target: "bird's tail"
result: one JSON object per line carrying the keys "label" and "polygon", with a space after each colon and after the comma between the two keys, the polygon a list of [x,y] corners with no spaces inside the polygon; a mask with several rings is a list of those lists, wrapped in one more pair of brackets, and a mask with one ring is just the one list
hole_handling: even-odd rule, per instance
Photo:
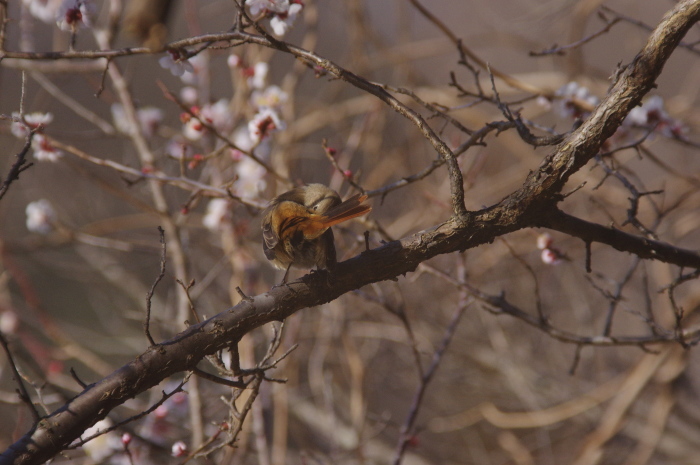
{"label": "bird's tail", "polygon": [[312,223],[305,231],[305,236],[318,236],[330,227],[337,224],[341,223],[370,212],[372,207],[363,203],[368,197],[364,194],[357,194],[338,205],[330,209],[322,215],[314,215]]}

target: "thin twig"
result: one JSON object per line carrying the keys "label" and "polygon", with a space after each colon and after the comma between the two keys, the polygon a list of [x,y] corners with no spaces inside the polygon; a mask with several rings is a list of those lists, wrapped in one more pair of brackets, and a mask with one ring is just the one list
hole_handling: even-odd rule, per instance
{"label": "thin twig", "polygon": [[12,164],[4,181],[0,188],[0,199],[2,199],[8,190],[12,182],[19,179],[19,174],[34,165],[30,161],[27,165],[26,156],[31,147],[32,139],[35,133],[36,129],[31,129],[27,135],[25,143],[21,151],[16,156],[17,160]]}
{"label": "thin twig", "polygon": [[158,229],[160,236],[161,249],[162,251],[160,265],[160,272],[158,276],[148,292],[146,302],[147,306],[146,311],[146,318],[144,322],[144,330],[146,335],[152,347],[156,345],[156,343],[150,333],[151,303],[156,287],[165,275],[166,265],[166,251],[165,232],[159,225]]}
{"label": "thin twig", "polygon": [[411,440],[414,426],[424,396],[428,386],[433,377],[456,330],[459,322],[466,309],[468,308],[471,302],[469,301],[460,305],[455,312],[446,330],[440,345],[435,351],[430,365],[423,375],[418,388],[416,392],[407,417],[401,429],[398,445],[392,463],[395,465],[399,465],[407,447]]}
{"label": "thin twig", "polygon": [[16,382],[18,387],[17,392],[21,401],[28,407],[35,423],[38,423],[41,418],[40,414],[31,400],[31,398],[22,380],[11,352],[7,341],[2,333],[0,333],[0,342],[8,358],[8,361],[13,373],[13,377]]}
{"label": "thin twig", "polygon": [[617,17],[609,21],[601,14],[599,16],[606,21],[606,25],[598,31],[573,43],[563,46],[557,46],[555,45],[548,49],[543,50],[539,52],[530,51],[529,56],[544,56],[553,54],[564,55],[566,50],[573,49],[585,44],[602,35],[610,31],[613,26],[622,20],[623,18]]}

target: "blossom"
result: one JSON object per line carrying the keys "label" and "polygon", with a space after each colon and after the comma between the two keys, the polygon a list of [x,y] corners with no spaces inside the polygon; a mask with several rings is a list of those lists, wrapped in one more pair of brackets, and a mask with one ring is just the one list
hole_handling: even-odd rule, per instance
{"label": "blossom", "polygon": [[265,62],[259,62],[254,65],[252,71],[252,75],[248,78],[248,82],[249,86],[255,89],[261,89],[265,87],[266,80],[269,69],[269,65]]}
{"label": "blossom", "polygon": [[[141,132],[145,137],[150,138],[156,133],[164,117],[164,111],[158,108],[151,106],[141,108],[137,109],[136,114],[140,127]],[[125,134],[131,134],[131,127],[126,116],[123,106],[120,104],[112,104],[111,109],[112,117],[114,124],[118,131]]]}
{"label": "blossom", "polygon": [[185,122],[183,128],[183,135],[188,139],[192,141],[196,141],[202,138],[206,130],[206,128],[198,118],[194,117],[189,117]]}
{"label": "blossom", "polygon": [[48,24],[54,23],[56,20],[57,11],[60,5],[62,0],[23,0],[23,2],[28,8],[30,14],[36,18]]}
{"label": "blossom", "polygon": [[53,115],[50,113],[45,113],[35,112],[24,115],[23,122],[19,112],[13,112],[12,117],[13,121],[11,125],[11,130],[12,134],[19,138],[24,138],[29,134],[30,130],[46,126],[53,121]]}
{"label": "blossom", "polygon": [[216,128],[217,130],[225,132],[229,129],[232,121],[231,111],[229,105],[229,101],[226,99],[221,99],[212,104],[208,104],[203,107],[201,111],[201,117]]}
{"label": "blossom", "polygon": [[185,158],[185,159],[193,157],[194,152],[191,146],[186,143],[181,137],[177,137],[170,140],[167,144],[165,148],[165,153],[171,157],[177,159]]}
{"label": "blossom", "polygon": [[258,143],[271,133],[277,130],[283,130],[287,126],[280,119],[276,111],[270,108],[265,107],[260,110],[248,124],[248,129],[251,140],[255,143]]}
{"label": "blossom", "polygon": [[147,106],[137,110],[137,117],[141,126],[141,130],[145,137],[150,138],[156,133],[164,117],[163,109],[151,106]]}
{"label": "blossom", "polygon": [[26,218],[26,226],[29,231],[45,235],[54,230],[56,221],[57,215],[53,207],[49,201],[45,199],[41,199],[28,204],[25,210]]}
{"label": "blossom", "polygon": [[541,250],[547,249],[548,248],[552,246],[553,240],[553,239],[550,234],[546,233],[541,233],[537,238],[537,248]]}
{"label": "blossom", "polygon": [[264,167],[250,157],[244,157],[238,164],[236,172],[238,176],[237,180],[233,184],[233,188],[236,193],[243,197],[255,197],[266,188],[266,182],[264,178],[266,171]]}
{"label": "blossom", "polygon": [[177,442],[173,444],[171,449],[171,453],[173,457],[182,457],[186,455],[187,455],[187,448],[186,444],[182,441],[177,441]]}
{"label": "blossom", "polygon": [[185,72],[194,73],[194,67],[186,57],[179,51],[173,50],[169,50],[167,54],[159,59],[159,63],[161,67],[170,71],[174,76],[181,77]]}
{"label": "blossom", "polygon": [[280,87],[273,85],[266,88],[262,91],[258,90],[253,91],[251,95],[251,102],[258,108],[265,107],[274,108],[278,108],[288,101],[288,95]]}
{"label": "blossom", "polygon": [[180,91],[180,98],[184,103],[190,105],[196,105],[199,99],[199,94],[198,90],[194,87],[190,86],[184,86]]}
{"label": "blossom", "polygon": [[560,264],[562,261],[562,256],[554,249],[546,248],[542,250],[541,256],[541,260],[546,264],[554,266]]}
{"label": "blossom", "polygon": [[271,150],[271,146],[268,138],[257,142],[252,139],[247,127],[240,127],[234,132],[233,141],[234,145],[238,148],[230,150],[230,157],[235,161],[239,161],[243,159],[246,153],[254,150],[257,156],[263,159],[269,159]]}
{"label": "blossom", "polygon": [[190,85],[197,85],[201,75],[207,70],[208,60],[204,52],[191,57],[187,60],[191,66],[186,69],[184,73],[179,76],[183,83]]}
{"label": "blossom", "polygon": [[234,69],[243,66],[243,61],[240,56],[237,55],[233,53],[228,56],[227,61],[227,65],[232,69]]}
{"label": "blossom", "polygon": [[11,334],[15,334],[19,328],[19,319],[17,315],[14,311],[10,310],[4,310],[0,315],[0,332],[7,335]]}
{"label": "blossom", "polygon": [[289,0],[246,0],[246,5],[248,5],[250,10],[251,15],[256,16],[262,13],[268,12],[275,13],[284,13],[288,10],[289,6]]}
{"label": "blossom", "polygon": [[591,93],[588,88],[580,85],[576,82],[572,81],[558,89],[555,94],[561,98],[558,103],[558,109],[561,116],[565,117],[580,118],[586,116],[590,111],[594,107],[599,103],[599,99]]}
{"label": "blossom", "polygon": [[35,134],[32,140],[32,144],[31,145],[34,150],[33,157],[38,161],[42,161],[57,162],[63,155],[62,151],[52,146],[46,137],[41,134]]}
{"label": "blossom", "polygon": [[56,12],[56,22],[60,29],[66,31],[74,31],[80,27],[92,27],[94,17],[96,13],[96,7],[92,0],[64,0]]}
{"label": "blossom", "polygon": [[215,198],[208,203],[206,213],[202,220],[202,224],[208,229],[213,232],[215,232],[221,228],[229,217],[229,203],[227,200],[220,198]]}
{"label": "blossom", "polygon": [[662,97],[656,95],[649,98],[640,106],[633,108],[623,122],[623,125],[639,126],[648,128],[659,132],[667,137],[682,137],[687,130],[686,126],[682,122],[671,117],[666,111],[664,107],[664,102]]}
{"label": "blossom", "polygon": [[270,21],[270,26],[276,36],[280,37],[284,36],[289,29],[293,24],[303,7],[303,5],[296,3],[290,5],[286,13],[282,14],[277,14],[272,17]]}

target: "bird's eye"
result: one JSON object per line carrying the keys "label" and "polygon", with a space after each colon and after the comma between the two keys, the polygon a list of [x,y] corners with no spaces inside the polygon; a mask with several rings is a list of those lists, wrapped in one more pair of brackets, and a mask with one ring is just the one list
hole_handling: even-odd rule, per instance
{"label": "bird's eye", "polygon": [[314,205],[313,208],[314,211],[318,210],[318,205]]}

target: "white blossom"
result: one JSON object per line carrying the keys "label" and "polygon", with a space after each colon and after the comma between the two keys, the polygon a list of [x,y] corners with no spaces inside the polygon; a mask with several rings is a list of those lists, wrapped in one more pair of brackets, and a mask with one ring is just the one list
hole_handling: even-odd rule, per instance
{"label": "white blossom", "polygon": [[188,139],[192,141],[196,141],[201,139],[206,131],[205,127],[199,119],[194,117],[190,117],[184,124],[182,134]]}
{"label": "white blossom", "polygon": [[214,198],[208,203],[206,213],[202,220],[203,226],[211,231],[215,232],[219,230],[229,216],[229,203],[226,199],[218,198]]}
{"label": "white blossom", "polygon": [[201,117],[214,126],[218,131],[226,132],[230,127],[233,118],[231,112],[229,105],[229,101],[226,99],[221,99],[214,103],[206,105],[202,108]]}
{"label": "white blossom", "polygon": [[289,0],[247,0],[246,3],[249,7],[251,15],[256,16],[263,12],[267,11],[275,13],[285,13],[289,8]]}
{"label": "white blossom", "polygon": [[30,203],[26,207],[25,211],[26,217],[26,226],[29,231],[41,234],[47,234],[54,230],[57,215],[53,207],[49,201],[45,199],[41,199]]}
{"label": "white blossom", "polygon": [[237,55],[233,53],[228,56],[227,61],[228,66],[232,69],[234,69],[242,66],[243,64],[243,60]]}
{"label": "white blossom", "polygon": [[156,133],[162,122],[164,117],[164,112],[159,108],[151,106],[148,106],[137,109],[137,117],[140,124],[142,132],[146,138],[150,138]]}
{"label": "white blossom", "polygon": [[238,179],[233,184],[233,188],[236,193],[241,196],[250,198],[258,196],[266,187],[266,182],[264,179],[266,172],[265,168],[249,157],[245,157],[238,163],[237,170]]}
{"label": "white blossom", "polygon": [[24,122],[20,121],[15,121],[20,119],[20,112],[13,112],[12,117],[13,121],[11,125],[11,130],[12,134],[19,138],[24,138],[28,135],[30,130],[33,129],[50,124],[53,120],[53,115],[50,113],[45,113],[35,112],[24,115]]}
{"label": "white blossom", "polygon": [[183,74],[179,75],[182,82],[188,85],[197,85],[201,75],[204,73],[208,65],[208,60],[205,54],[201,53],[191,57],[187,60],[190,66],[185,69]]}
{"label": "white blossom", "polygon": [[[137,109],[136,114],[142,133],[145,137],[149,138],[153,136],[157,131],[164,118],[164,111],[158,108],[151,106],[141,108]],[[126,116],[123,106],[115,103],[110,108],[112,115],[113,122],[118,131],[124,134],[131,134],[131,127]]]}
{"label": "white blossom", "polygon": [[31,145],[34,151],[33,156],[37,161],[42,161],[57,162],[63,155],[62,151],[52,146],[43,134],[35,134],[32,140],[32,144]]}
{"label": "white blossom", "polygon": [[261,91],[257,90],[253,91],[251,95],[251,100],[254,106],[258,108],[266,107],[273,108],[278,108],[288,101],[288,95],[279,87],[275,85],[271,85]]}
{"label": "white blossom", "polygon": [[56,12],[56,21],[59,28],[65,31],[75,31],[77,28],[92,27],[93,23],[93,19],[96,14],[96,6],[92,0],[64,0]]}
{"label": "white blossom", "polygon": [[541,233],[537,238],[537,248],[541,250],[547,249],[548,248],[552,245],[553,241],[553,240],[550,234],[546,233]]}
{"label": "white blossom", "polygon": [[23,2],[28,8],[30,14],[36,18],[48,24],[53,24],[56,20],[57,11],[63,0],[23,0]]}
{"label": "white blossom", "polygon": [[182,441],[177,441],[177,442],[173,444],[171,449],[171,453],[173,457],[182,457],[188,454],[186,444]]}
{"label": "white blossom", "polygon": [[180,91],[180,98],[185,104],[192,105],[197,105],[199,98],[199,91],[195,87],[189,86],[184,86]]}
{"label": "white blossom", "polygon": [[561,255],[554,250],[549,248],[545,248],[547,249],[542,250],[541,256],[541,260],[546,264],[554,266],[559,264],[563,261]]}
{"label": "white blossom", "polygon": [[248,129],[251,140],[256,144],[262,140],[272,132],[285,129],[286,125],[281,120],[276,111],[270,108],[265,107],[260,110],[248,124]]}
{"label": "white blossom", "polygon": [[269,65],[265,62],[259,62],[254,65],[253,71],[253,75],[248,78],[248,83],[252,88],[257,89],[261,89],[265,87],[267,76],[269,69]]}
{"label": "white blossom", "polygon": [[595,95],[591,94],[588,88],[580,85],[576,82],[572,81],[558,89],[554,95],[561,97],[556,104],[559,112],[562,117],[570,117],[577,118],[583,116],[589,112],[587,108],[593,108],[599,103],[599,99]]}
{"label": "white blossom", "polygon": [[295,3],[290,5],[286,14],[279,14],[272,17],[270,21],[270,26],[272,29],[274,34],[279,37],[283,37],[292,26],[303,7],[301,4]]}
{"label": "white blossom", "polygon": [[186,59],[184,59],[174,52],[170,52],[164,56],[159,59],[159,63],[161,67],[170,71],[174,76],[181,77],[186,72],[194,73],[194,68],[192,64]]}

